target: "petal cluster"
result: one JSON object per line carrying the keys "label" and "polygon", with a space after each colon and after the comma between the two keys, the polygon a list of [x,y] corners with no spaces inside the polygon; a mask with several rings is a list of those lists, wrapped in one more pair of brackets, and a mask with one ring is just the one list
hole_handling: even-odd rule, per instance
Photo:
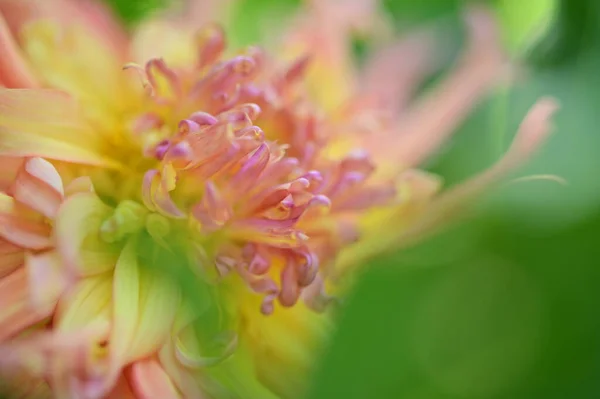
{"label": "petal cluster", "polygon": [[[447,138],[481,96],[509,70],[499,48],[493,17],[485,10],[474,9],[467,15],[470,37],[467,50],[447,79],[429,95],[409,101],[431,58],[432,39],[426,34],[381,49],[362,72],[353,71],[343,45],[350,31],[360,26],[365,13],[378,22],[373,2],[352,1],[352,7],[340,9],[336,1],[312,2],[308,12],[318,20],[333,18],[332,26],[315,26],[303,17],[286,43],[293,56],[286,62],[257,47],[228,50],[223,29],[212,25],[184,32],[185,42],[144,43],[144,32],[129,38],[101,6],[69,0],[52,0],[53,8],[32,0],[0,0],[0,44],[8,50],[0,62],[0,161],[9,173],[0,182],[0,370],[36,389],[62,397],[92,398],[113,397],[219,397],[226,390],[245,397],[284,397],[303,384],[288,376],[304,375],[330,324],[329,314],[321,314],[334,299],[337,281],[368,257],[422,237],[447,220],[457,207],[526,159],[549,132],[548,121],[556,106],[552,100],[542,100],[532,108],[507,155],[488,171],[441,195],[439,178],[414,169]],[[138,60],[138,54],[151,54],[155,47],[179,55]]]}

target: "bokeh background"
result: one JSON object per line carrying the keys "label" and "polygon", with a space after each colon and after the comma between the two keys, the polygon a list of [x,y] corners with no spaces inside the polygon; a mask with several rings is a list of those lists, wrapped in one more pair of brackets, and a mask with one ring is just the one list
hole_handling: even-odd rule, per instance
{"label": "bokeh background", "polygon": [[[556,119],[556,131],[540,153],[519,174],[557,174],[568,181],[567,186],[544,180],[503,186],[490,194],[469,217],[418,247],[376,259],[360,277],[340,316],[338,328],[312,379],[308,398],[413,398],[418,399],[491,398],[600,398],[600,381],[600,177],[600,2],[596,0],[486,0],[497,11],[508,50],[525,64],[527,78],[513,88],[492,93],[466,121],[451,141],[426,167],[442,175],[449,186],[490,165],[505,150],[528,106],[541,94],[559,97],[562,107]],[[235,46],[268,40],[269,24],[281,23],[300,6],[301,0],[236,0],[232,5],[228,31]],[[382,5],[389,13],[399,31],[435,21],[446,29],[450,47],[459,49],[462,37],[459,13],[466,2],[462,0],[384,0]],[[129,25],[169,5],[169,0],[106,0]],[[371,43],[357,38],[354,44],[356,62],[360,62]]]}

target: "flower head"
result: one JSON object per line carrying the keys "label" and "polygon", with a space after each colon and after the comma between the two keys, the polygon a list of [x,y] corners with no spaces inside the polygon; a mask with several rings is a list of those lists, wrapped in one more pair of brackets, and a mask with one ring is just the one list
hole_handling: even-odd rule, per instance
{"label": "flower head", "polygon": [[[60,0],[49,2],[1,0],[0,41],[7,50],[0,67],[0,153],[3,163],[14,172],[2,184],[0,198],[0,258],[1,262],[0,365],[23,374],[59,397],[218,397],[225,387],[245,397],[286,396],[294,387],[293,375],[301,376],[327,332],[329,320],[322,312],[338,293],[335,282],[366,256],[414,239],[439,224],[455,206],[526,158],[546,135],[554,104],[546,99],[534,107],[506,158],[474,181],[439,196],[439,179],[413,169],[443,142],[482,94],[507,71],[497,44],[493,20],[486,11],[477,9],[468,14],[471,42],[457,68],[435,92],[411,105],[408,100],[430,57],[431,39],[422,35],[381,50],[361,75],[352,71],[340,44],[374,4],[356,1],[357,11],[331,1],[310,3],[319,17],[331,12],[339,17],[326,29],[298,23],[286,49],[300,52],[287,62],[255,47],[228,51],[224,31],[211,23],[188,32],[184,42],[144,42],[148,30],[129,38],[97,3]],[[170,46],[170,55],[142,60],[137,56]],[[333,80],[319,93],[319,83],[339,73],[346,83]],[[406,52],[417,56],[404,63]]]}

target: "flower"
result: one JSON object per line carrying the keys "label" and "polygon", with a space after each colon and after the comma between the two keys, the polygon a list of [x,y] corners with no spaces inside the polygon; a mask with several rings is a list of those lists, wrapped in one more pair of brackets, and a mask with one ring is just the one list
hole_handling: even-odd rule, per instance
{"label": "flower", "polygon": [[[0,41],[5,49],[0,68],[0,156],[10,176],[1,182],[0,368],[27,388],[58,397],[187,397],[286,397],[300,389],[315,353],[326,338],[332,320],[325,310],[343,290],[337,284],[368,256],[408,242],[437,227],[460,204],[525,160],[546,136],[555,102],[544,98],[532,108],[507,155],[491,169],[463,185],[439,195],[440,179],[413,169],[443,142],[473,105],[506,71],[492,18],[484,9],[469,12],[470,44],[454,72],[433,93],[411,105],[408,100],[430,61],[431,37],[421,35],[383,49],[368,64],[363,75],[353,70],[343,47],[348,31],[377,16],[372,2],[313,2],[307,10],[320,19],[300,18],[283,44],[292,61],[279,60],[256,46],[228,53],[224,31],[216,25],[178,29],[164,21],[142,26],[136,35],[128,36],[97,2],[0,0]],[[333,17],[331,26],[311,22]],[[167,25],[163,42],[156,33]]]}

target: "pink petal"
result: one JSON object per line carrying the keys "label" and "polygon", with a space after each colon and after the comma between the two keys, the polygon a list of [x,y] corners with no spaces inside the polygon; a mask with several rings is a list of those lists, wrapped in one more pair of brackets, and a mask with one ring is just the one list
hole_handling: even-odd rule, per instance
{"label": "pink petal", "polygon": [[19,267],[24,264],[24,253],[23,249],[8,242],[0,239],[0,279],[10,274]]}
{"label": "pink petal", "polygon": [[33,310],[29,305],[29,293],[28,276],[25,268],[21,268],[0,280],[0,342],[1,342],[13,336],[28,327],[42,320],[51,314],[47,309],[45,312]]}
{"label": "pink petal", "polygon": [[433,47],[432,38],[426,33],[415,34],[392,45],[378,49],[375,53],[366,63],[363,79],[363,95],[375,99],[377,105],[395,113],[404,108],[413,95],[417,87],[426,76],[433,71]]}
{"label": "pink petal", "polygon": [[132,389],[138,399],[152,399],[156,398],[167,399],[180,399],[181,397],[177,391],[171,380],[163,368],[157,360],[150,359],[134,362],[130,367],[128,377]]}
{"label": "pink petal", "polygon": [[437,87],[434,92],[418,102],[399,123],[395,136],[381,142],[385,143],[386,148],[379,147],[375,150],[381,155],[387,155],[406,168],[417,165],[441,145],[488,90],[502,78],[507,69],[501,51],[497,28],[493,15],[482,7],[473,7],[467,16],[470,32],[471,44],[460,63],[447,79]]}
{"label": "pink petal", "polygon": [[263,142],[243,163],[239,171],[231,178],[232,191],[238,193],[243,193],[255,184],[256,181],[267,165],[270,158],[270,152],[268,146]]}
{"label": "pink petal", "polygon": [[134,393],[131,388],[125,376],[121,376],[121,377],[118,381],[115,386],[110,393],[109,392],[105,399],[140,399]]}
{"label": "pink petal", "polygon": [[50,219],[54,219],[57,211],[63,199],[64,192],[61,178],[54,166],[44,159],[38,158],[32,158],[27,160],[17,177],[11,191],[15,199],[24,204],[39,212]]}
{"label": "pink petal", "polygon": [[182,218],[186,216],[177,206],[170,196],[170,191],[174,190],[175,176],[170,176],[174,171],[164,167],[162,173],[155,169],[147,171],[144,176],[142,188],[142,198],[145,205],[149,210],[157,211],[165,216],[176,218]]}
{"label": "pink petal", "polygon": [[37,250],[41,250],[53,246],[50,237],[51,230],[49,225],[45,222],[41,216],[19,204],[11,197],[0,192],[0,237],[14,244],[22,247]]}
{"label": "pink petal", "polygon": [[68,282],[67,275],[60,258],[57,252],[53,251],[48,252],[36,255],[28,254],[25,260],[25,265],[28,275],[31,304],[33,308],[43,313],[48,313],[52,311],[56,305],[60,296],[66,289]]}
{"label": "pink petal", "polygon": [[13,182],[22,166],[24,162],[24,158],[16,157],[0,156],[0,164],[3,172],[0,178],[0,191],[6,191]]}
{"label": "pink petal", "polygon": [[0,83],[9,88],[34,88],[38,86],[38,82],[31,72],[28,66],[24,60],[16,43],[1,13],[0,14],[0,47],[2,50],[2,56],[0,59]]}

